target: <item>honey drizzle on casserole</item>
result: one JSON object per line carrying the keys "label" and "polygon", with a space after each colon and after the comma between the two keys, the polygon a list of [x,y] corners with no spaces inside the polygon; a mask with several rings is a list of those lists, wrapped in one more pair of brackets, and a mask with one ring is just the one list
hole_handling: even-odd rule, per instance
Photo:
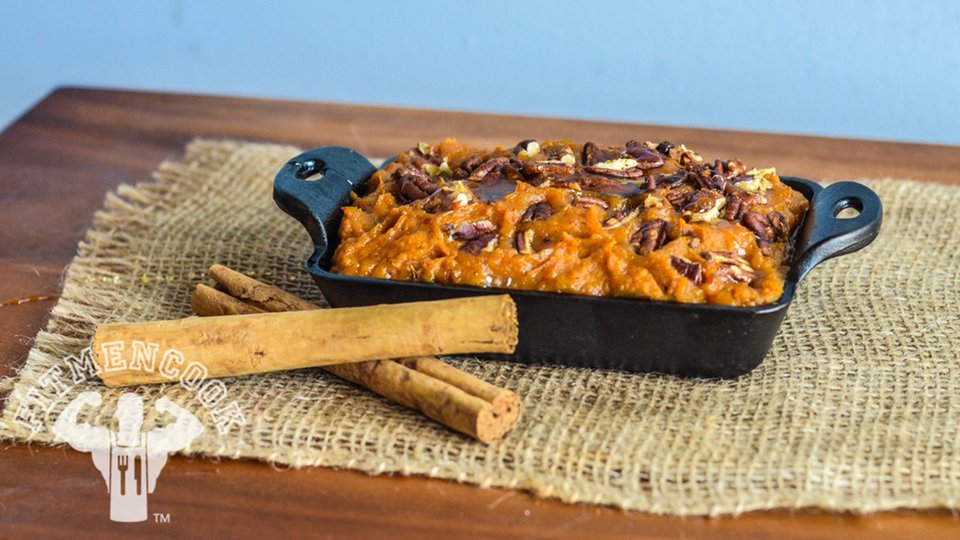
{"label": "honey drizzle on casserole", "polygon": [[794,233],[807,209],[807,199],[781,181],[773,169],[749,169],[737,160],[704,162],[699,155],[682,145],[628,142],[623,147],[526,140],[509,149],[478,150],[449,139],[435,145],[420,143],[370,178],[368,192],[345,208],[332,271],[343,274],[398,280],[607,296],[636,297],[665,301],[751,306],[773,303],[781,296]]}

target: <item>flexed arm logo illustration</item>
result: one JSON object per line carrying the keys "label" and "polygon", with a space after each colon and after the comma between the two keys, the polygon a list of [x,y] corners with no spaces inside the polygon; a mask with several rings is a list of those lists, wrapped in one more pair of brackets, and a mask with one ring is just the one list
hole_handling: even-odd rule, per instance
{"label": "flexed arm logo illustration", "polygon": [[157,478],[165,465],[168,455],[185,447],[203,431],[203,426],[193,414],[163,396],[156,401],[155,407],[158,412],[169,414],[174,417],[174,422],[146,433],[140,432],[143,421],[143,399],[134,393],[125,393],[118,399],[115,417],[118,423],[118,431],[112,432],[106,428],[77,422],[77,417],[84,406],[99,407],[103,399],[98,392],[83,392],[67,405],[52,428],[53,432],[77,451],[91,453],[95,466],[104,478],[110,498],[110,520],[121,522],[134,522],[147,520],[147,494],[154,491]]}

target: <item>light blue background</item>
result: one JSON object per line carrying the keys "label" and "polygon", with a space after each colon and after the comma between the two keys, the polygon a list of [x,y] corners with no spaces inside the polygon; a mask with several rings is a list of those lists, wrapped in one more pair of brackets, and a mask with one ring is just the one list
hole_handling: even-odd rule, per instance
{"label": "light blue background", "polygon": [[344,1],[329,4],[300,1],[249,2],[156,0],[152,2],[9,2],[0,9],[0,126],[6,125],[56,85],[76,84],[571,117],[622,121],[952,143],[960,143],[960,1],[681,2],[493,1],[473,3]]}

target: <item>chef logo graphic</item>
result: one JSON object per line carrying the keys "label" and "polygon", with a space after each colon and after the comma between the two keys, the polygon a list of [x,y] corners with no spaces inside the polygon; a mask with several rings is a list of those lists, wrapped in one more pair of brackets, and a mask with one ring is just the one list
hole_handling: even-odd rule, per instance
{"label": "chef logo graphic", "polygon": [[53,432],[77,451],[91,453],[94,464],[104,478],[110,498],[110,520],[120,522],[138,522],[147,520],[147,494],[154,491],[157,479],[167,460],[167,455],[185,447],[203,431],[203,426],[193,414],[163,396],[154,405],[157,412],[170,414],[174,421],[145,433],[141,432],[144,405],[140,396],[126,392],[118,398],[115,418],[119,429],[115,432],[103,427],[76,422],[78,415],[85,406],[99,407],[103,398],[98,392],[83,392],[67,405],[52,428]]}

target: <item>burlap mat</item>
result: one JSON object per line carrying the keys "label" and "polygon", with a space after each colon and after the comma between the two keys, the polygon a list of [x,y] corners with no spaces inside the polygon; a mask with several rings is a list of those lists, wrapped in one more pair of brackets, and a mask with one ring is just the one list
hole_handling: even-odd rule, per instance
{"label": "burlap mat", "polygon": [[[209,428],[184,452],[193,455],[255,458],[296,467],[323,465],[380,473],[430,476],[477,484],[527,489],[541,496],[668,514],[730,514],[755,509],[813,507],[864,512],[901,507],[960,507],[960,297],[960,189],[903,181],[867,181],[882,197],[887,211],[882,236],[867,250],[823,264],[806,279],[765,363],[750,375],[731,381],[700,380],[461,359],[455,365],[522,394],[526,409],[522,423],[503,441],[490,447],[452,432],[423,417],[316,369],[226,380],[230,397],[240,405],[248,423],[221,436],[189,390],[173,385],[138,389],[147,404],[164,394],[195,413]],[[292,147],[198,140],[188,148],[185,162],[161,164],[154,182],[122,187],[109,195],[70,268],[47,330],[40,333],[3,412],[0,435],[20,441],[55,443],[48,427],[77,392],[94,389],[104,393],[104,407],[88,421],[108,425],[119,390],[108,390],[95,382],[80,384],[58,399],[42,382],[42,373],[88,344],[95,325],[103,321],[167,319],[188,315],[191,290],[211,262],[222,262],[319,302],[319,293],[301,266],[309,253],[306,231],[275,207],[271,197],[272,177],[281,164],[299,151]],[[45,427],[35,434],[14,419],[25,411],[38,415]]]}

